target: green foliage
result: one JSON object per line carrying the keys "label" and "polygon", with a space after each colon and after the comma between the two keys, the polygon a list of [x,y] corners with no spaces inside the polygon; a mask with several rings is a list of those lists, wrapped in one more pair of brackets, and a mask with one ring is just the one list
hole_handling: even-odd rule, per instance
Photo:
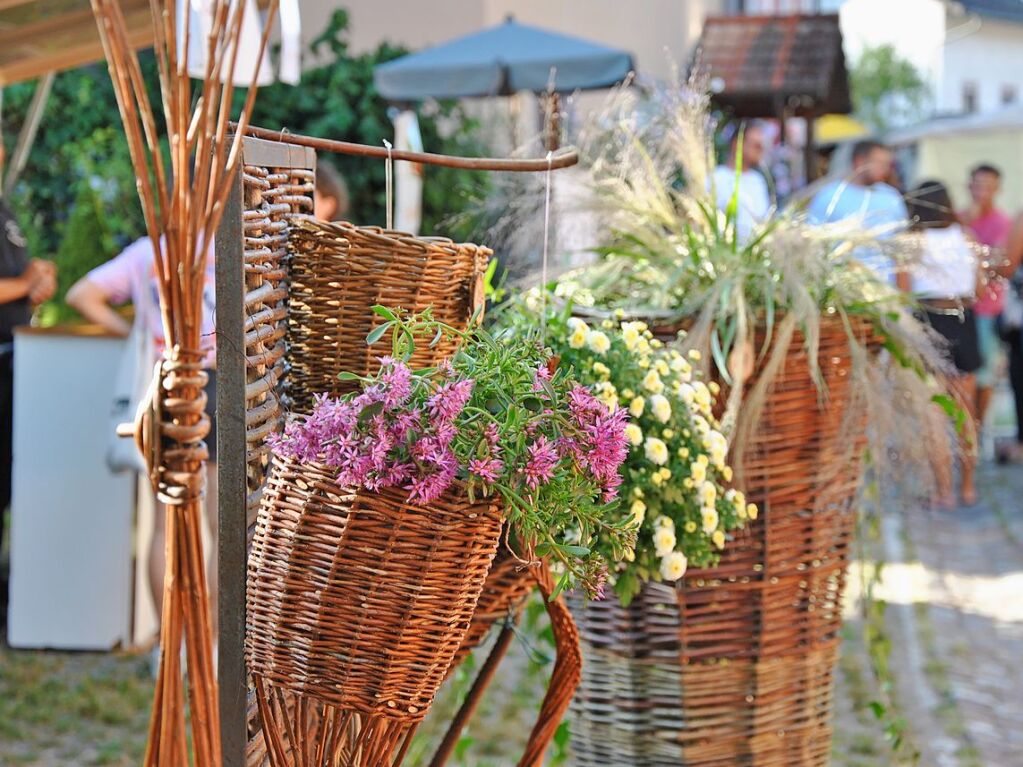
{"label": "green foliage", "polygon": [[78,184],[78,190],[63,237],[54,260],[59,264],[57,298],[42,308],[42,322],[47,325],[68,321],[77,318],[78,314],[65,303],[64,296],[69,288],[92,269],[108,260],[114,251],[110,230],[105,214],[103,202],[99,193],[85,179]]}
{"label": "green foliage", "polygon": [[[347,11],[336,10],[325,29],[310,45],[309,57],[323,64],[305,69],[298,87],[276,83],[260,90],[252,119],[256,126],[378,146],[394,137],[387,104],[373,85],[373,67],[405,54],[407,50],[385,43],[370,53],[353,55],[349,48]],[[459,237],[460,232],[440,231],[446,219],[464,208],[470,194],[479,195],[486,179],[478,172],[424,166],[423,232]],[[318,160],[330,162],[342,173],[351,193],[350,219],[357,224],[383,224],[385,219],[385,162],[343,155],[321,156]],[[482,153],[477,137],[478,124],[454,102],[423,105],[419,112],[423,143],[429,150],[443,153],[475,155]]]}
{"label": "green foliage", "polygon": [[[46,107],[38,135],[10,202],[24,230],[32,256],[55,259],[61,272],[76,273],[85,262],[72,245],[63,246],[82,185],[93,188],[107,233],[102,261],[114,256],[120,248],[146,233],[132,168],[113,89],[105,64],[99,63],[57,75]],[[311,59],[322,63],[305,71],[298,87],[278,83],[259,90],[253,122],[260,126],[377,145],[394,135],[385,102],[372,85],[373,66],[403,54],[404,50],[386,44],[367,54],[351,55],[347,37],[348,15],[337,10],[325,31],[311,44]],[[459,237],[459,231],[439,232],[440,223],[463,208],[469,193],[480,194],[486,179],[479,174],[451,169],[425,168],[423,231]],[[344,173],[352,194],[352,220],[361,223],[384,223],[384,162],[361,158],[321,155],[321,161],[332,162]],[[456,104],[429,104],[419,110],[424,144],[432,151],[466,154],[481,153],[476,139],[477,125]],[[10,156],[36,86],[30,82],[4,88],[4,139]],[[159,104],[156,64],[150,52],[139,57],[153,103]],[[71,283],[62,278],[55,305],[43,314],[49,322],[68,317],[62,293]],[[237,107],[245,94],[239,88]]]}
{"label": "green foliage", "polygon": [[911,62],[901,56],[892,44],[885,44],[864,49],[850,74],[850,83],[856,115],[878,131],[920,119],[929,96],[929,87],[923,76]]}

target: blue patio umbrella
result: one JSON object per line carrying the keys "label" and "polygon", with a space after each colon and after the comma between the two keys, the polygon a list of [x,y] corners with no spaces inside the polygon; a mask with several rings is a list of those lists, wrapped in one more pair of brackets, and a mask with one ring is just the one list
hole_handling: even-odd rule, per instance
{"label": "blue patio umbrella", "polygon": [[510,95],[520,91],[545,92],[553,82],[553,91],[560,92],[609,87],[623,80],[633,68],[631,53],[578,38],[519,23],[510,18],[505,23],[411,54],[376,67],[374,74],[375,85],[382,96],[395,101],[415,101],[427,98],[454,98]]}

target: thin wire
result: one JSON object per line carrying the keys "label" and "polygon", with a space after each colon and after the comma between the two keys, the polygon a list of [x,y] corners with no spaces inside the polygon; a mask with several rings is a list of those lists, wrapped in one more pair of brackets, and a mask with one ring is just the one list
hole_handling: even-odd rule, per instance
{"label": "thin wire", "polygon": [[542,342],[546,344],[546,307],[548,262],[549,228],[552,172],[552,151],[547,151],[547,158],[548,165],[545,178],[545,199],[542,256],[540,321]]}
{"label": "thin wire", "polygon": [[387,150],[387,158],[385,168],[386,200],[386,228],[389,230],[393,229],[393,167],[392,144],[384,138],[383,143]]}

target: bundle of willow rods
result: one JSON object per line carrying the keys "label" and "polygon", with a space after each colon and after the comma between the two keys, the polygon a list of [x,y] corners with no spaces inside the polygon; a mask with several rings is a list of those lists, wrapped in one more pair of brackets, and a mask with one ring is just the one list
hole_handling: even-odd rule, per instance
{"label": "bundle of willow rods", "polygon": [[[242,136],[250,118],[256,92],[255,72],[235,129],[230,124],[244,3],[212,0],[210,33],[205,40],[190,40],[187,22],[178,38],[176,0],[151,0],[155,55],[158,62],[163,118],[171,167],[165,164],[160,130],[118,0],[91,0],[122,117],[149,236],[153,243],[163,325],[167,342],[151,406],[149,473],[160,500],[165,504],[167,544],[161,635],[162,654],[144,764],[148,767],[184,767],[189,764],[185,719],[185,691],[179,650],[184,637],[188,667],[188,696],[195,767],[209,767],[221,764],[220,734],[216,679],[212,661],[212,631],[200,532],[208,418],[204,413],[206,379],[200,333],[207,239],[218,227],[241,154]],[[206,73],[194,96],[187,66],[189,45],[205,45],[207,54]],[[261,62],[278,2],[271,0],[257,60]]]}

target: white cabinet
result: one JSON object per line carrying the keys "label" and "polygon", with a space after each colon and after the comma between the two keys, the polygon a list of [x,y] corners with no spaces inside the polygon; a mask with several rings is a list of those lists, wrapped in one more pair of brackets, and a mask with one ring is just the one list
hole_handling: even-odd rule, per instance
{"label": "white cabinet", "polygon": [[11,531],[11,569],[8,642],[16,648],[55,648],[101,650],[132,643],[133,630],[135,506],[135,477],[132,473],[112,474],[105,465],[112,391],[124,341],[86,330],[64,331],[25,328],[15,334],[14,468]]}

